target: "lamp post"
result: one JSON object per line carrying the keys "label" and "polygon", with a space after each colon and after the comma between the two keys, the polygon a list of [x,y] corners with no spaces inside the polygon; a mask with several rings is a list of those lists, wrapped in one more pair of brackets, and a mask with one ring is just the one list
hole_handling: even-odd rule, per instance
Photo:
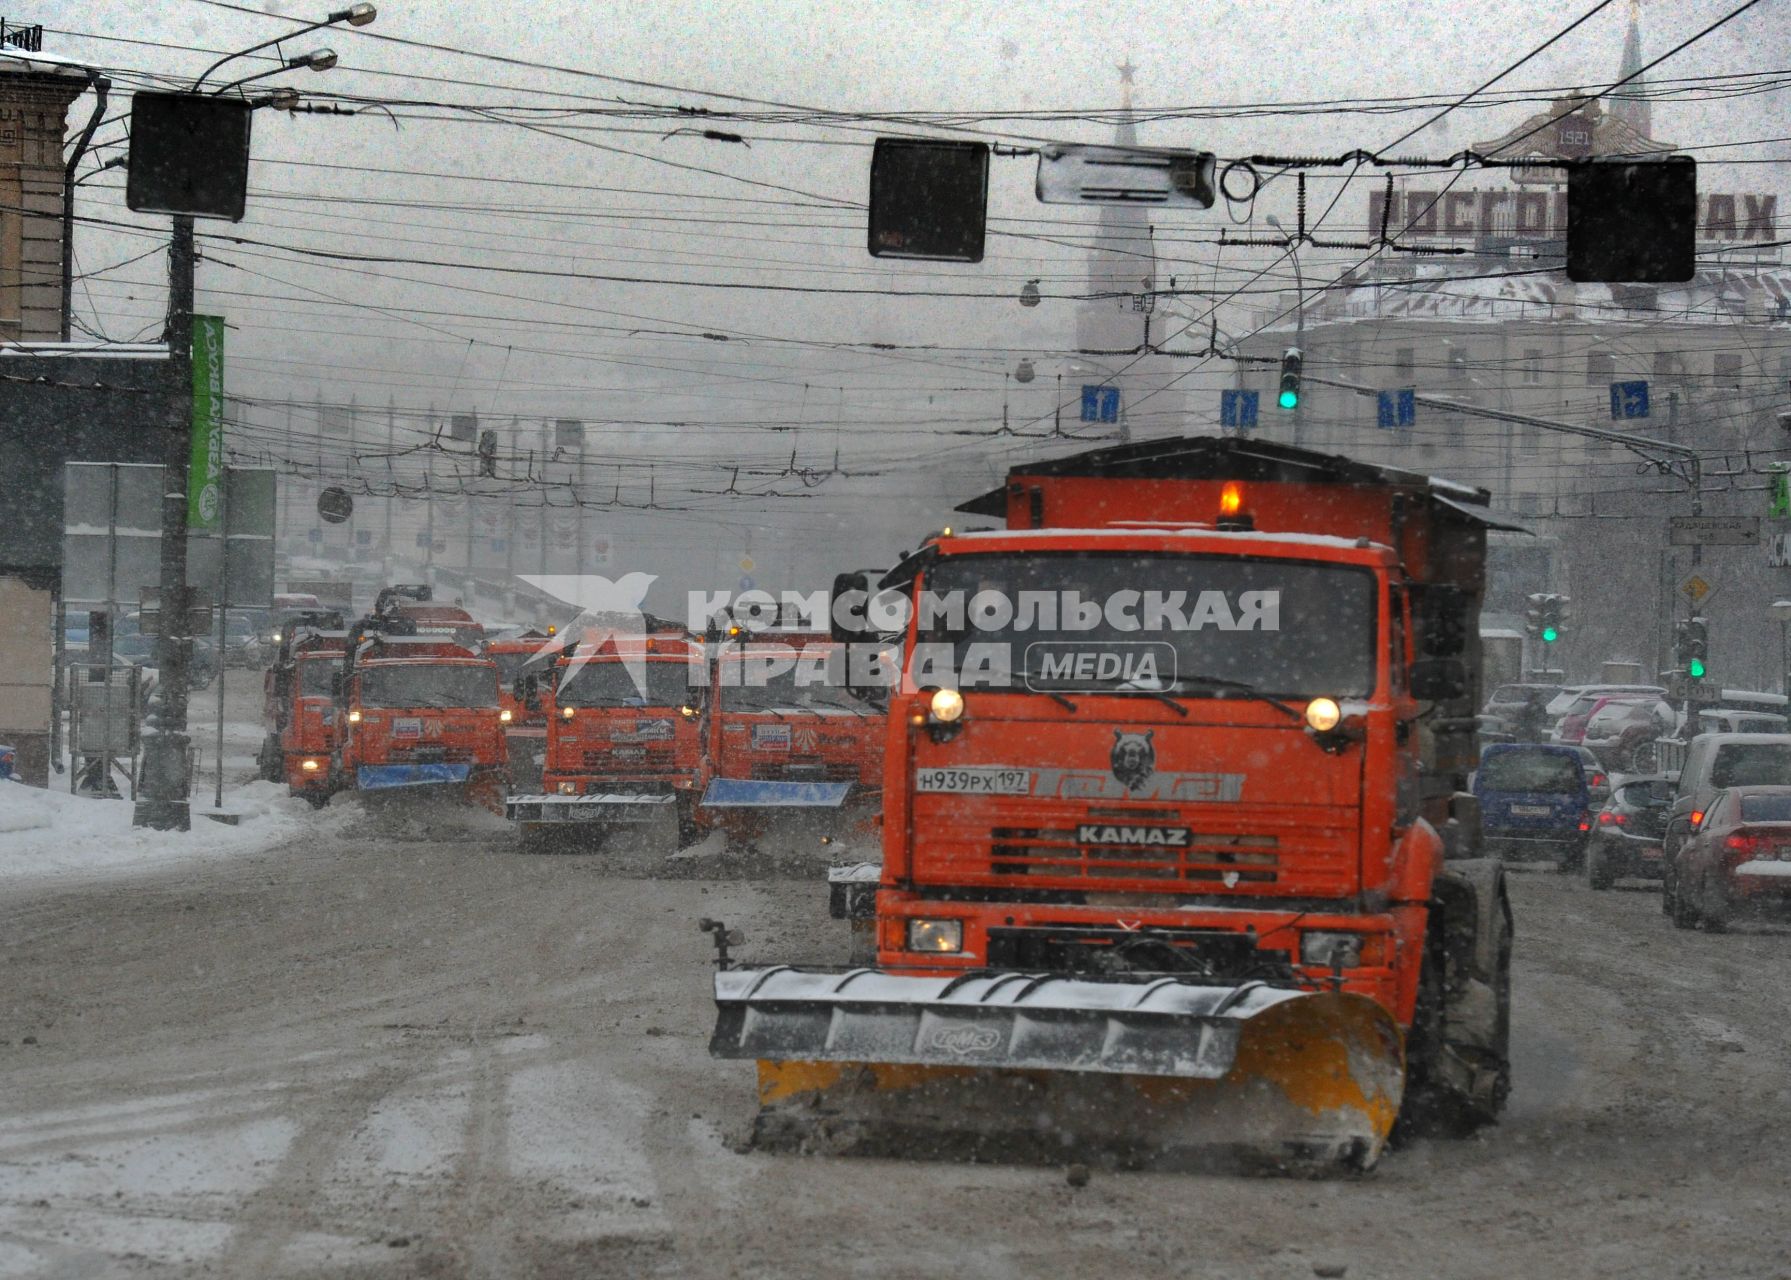
{"label": "lamp post", "polygon": [[[142,783],[133,815],[134,826],[165,830],[190,830],[191,765],[188,726],[191,590],[187,582],[188,470],[192,447],[192,347],[196,257],[194,216],[176,213],[173,217],[169,259],[169,303],[165,331],[168,354],[162,458],[164,480],[160,529],[159,582],[159,619],[156,655],[159,679],[143,736]],[[306,33],[340,22],[362,27],[375,19],[375,6],[363,3],[333,13],[325,20],[217,60],[192,85],[195,93],[219,66]],[[335,53],[324,50],[293,60],[282,59],[278,72],[302,65],[323,71],[336,64]],[[252,105],[288,105],[290,96],[278,95]],[[258,74],[224,86],[218,93],[262,77]]]}

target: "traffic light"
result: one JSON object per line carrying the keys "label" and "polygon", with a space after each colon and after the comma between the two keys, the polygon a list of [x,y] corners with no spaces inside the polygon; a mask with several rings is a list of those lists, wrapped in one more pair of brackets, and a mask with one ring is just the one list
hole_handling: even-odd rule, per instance
{"label": "traffic light", "polygon": [[1702,617],[1694,617],[1679,624],[1676,631],[1677,655],[1680,666],[1684,669],[1688,677],[1695,680],[1704,678],[1706,674],[1707,638],[1707,620]]}
{"label": "traffic light", "polygon": [[1303,354],[1299,347],[1290,347],[1285,352],[1282,361],[1279,388],[1278,404],[1281,409],[1290,411],[1298,407],[1300,397]]}
{"label": "traffic light", "polygon": [[1544,596],[1540,606],[1539,636],[1544,644],[1554,644],[1560,639],[1566,618],[1567,597],[1553,594]]}

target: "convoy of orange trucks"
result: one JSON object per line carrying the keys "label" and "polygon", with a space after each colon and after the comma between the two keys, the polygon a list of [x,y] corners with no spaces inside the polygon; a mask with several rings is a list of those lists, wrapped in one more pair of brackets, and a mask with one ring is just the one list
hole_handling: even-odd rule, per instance
{"label": "convoy of orange trucks", "polygon": [[1141,1160],[1220,1151],[1297,1169],[1372,1166],[1394,1131],[1458,1133],[1495,1120],[1508,1094],[1510,914],[1500,865],[1481,858],[1467,775],[1476,761],[1478,633],[1489,494],[1415,474],[1248,438],[1154,440],[1014,467],[1003,487],[959,509],[1001,527],[935,535],[875,585],[910,601],[902,673],[885,722],[881,879],[862,900],[876,938],[876,964],[848,970],[738,966],[725,948],[739,939],[717,921],[715,1056],[757,1060],[760,1140],[925,1151],[1071,1141]]}

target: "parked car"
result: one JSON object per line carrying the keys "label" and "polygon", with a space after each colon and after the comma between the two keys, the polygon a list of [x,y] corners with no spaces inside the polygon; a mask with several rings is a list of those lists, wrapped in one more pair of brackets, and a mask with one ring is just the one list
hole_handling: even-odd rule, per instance
{"label": "parked car", "polygon": [[1582,699],[1591,698],[1581,710],[1589,712],[1592,704],[1598,697],[1616,694],[1651,695],[1662,698],[1667,691],[1662,686],[1639,684],[1589,684],[1562,687],[1546,707],[1547,714],[1553,719],[1558,720],[1566,716]]}
{"label": "parked car", "polygon": [[1782,910],[1791,906],[1791,785],[1735,787],[1716,792],[1678,854],[1676,876],[1666,893],[1668,911],[1676,928],[1702,927],[1720,933],[1736,914]]}
{"label": "parked car", "polygon": [[1785,715],[1759,710],[1718,707],[1699,709],[1697,733],[1751,733],[1784,734],[1791,722]]}
{"label": "parked car", "polygon": [[255,667],[261,663],[262,646],[259,631],[260,615],[246,610],[226,610],[224,626],[224,664],[233,667]]}
{"label": "parked car", "polygon": [[1594,890],[1607,890],[1618,878],[1662,878],[1662,837],[1676,791],[1676,779],[1666,774],[1628,779],[1616,788],[1598,813],[1584,854],[1584,868],[1588,886]]}
{"label": "parked car", "polygon": [[1493,744],[1484,750],[1472,784],[1481,812],[1483,842],[1489,854],[1521,859],[1536,856],[1553,858],[1563,869],[1576,865],[1591,828],[1593,803],[1584,756],[1578,748],[1549,744]]}
{"label": "parked car", "polygon": [[[155,667],[157,636],[141,633],[139,613],[130,613],[119,619],[114,628],[113,649],[115,663]],[[217,667],[215,647],[203,637],[193,637],[191,643],[188,687],[192,690],[207,689],[215,678]]]}
{"label": "parked car", "polygon": [[1642,703],[1651,704],[1664,702],[1659,695],[1644,693],[1588,693],[1575,701],[1557,725],[1551,740],[1571,744],[1581,743],[1593,717],[1611,707]]}
{"label": "parked car", "polygon": [[1663,910],[1670,910],[1679,850],[1691,831],[1699,826],[1717,792],[1736,787],[1791,785],[1791,734],[1700,734],[1688,743],[1673,804],[1663,836]]}

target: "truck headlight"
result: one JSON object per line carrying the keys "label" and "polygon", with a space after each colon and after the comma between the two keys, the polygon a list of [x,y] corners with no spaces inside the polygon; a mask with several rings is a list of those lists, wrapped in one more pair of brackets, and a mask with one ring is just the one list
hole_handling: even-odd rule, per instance
{"label": "truck headlight", "polygon": [[913,919],[908,922],[908,950],[918,952],[947,953],[962,952],[963,923],[958,920]]}
{"label": "truck headlight", "polygon": [[347,712],[346,720],[350,723],[360,723],[362,719],[362,713],[357,709],[352,709]]}
{"label": "truck headlight", "polygon": [[557,785],[557,793],[561,795],[573,795],[577,794],[575,782],[567,781],[560,781]]}
{"label": "truck headlight", "polygon": [[1351,932],[1314,930],[1301,934],[1300,958],[1303,965],[1332,969],[1337,968],[1355,968],[1362,965],[1365,939],[1363,935]]}
{"label": "truck headlight", "polygon": [[689,705],[682,705],[679,709],[680,714],[687,719],[694,719],[698,714],[697,709]]}
{"label": "truck headlight", "polygon": [[1327,697],[1318,697],[1310,700],[1306,708],[1305,717],[1307,724],[1316,732],[1325,733],[1337,728],[1341,721],[1341,710],[1336,701]]}
{"label": "truck headlight", "polygon": [[561,714],[564,719],[569,720],[573,718],[576,710],[571,706],[567,706],[562,709]]}
{"label": "truck headlight", "polygon": [[500,710],[498,718],[501,723],[510,723],[513,718],[512,711],[507,708]]}
{"label": "truck headlight", "polygon": [[964,709],[964,701],[961,694],[955,689],[942,688],[935,691],[930,702],[930,710],[934,719],[944,723],[955,723],[962,716]]}
{"label": "truck headlight", "polygon": [[319,761],[312,759],[304,759],[301,764],[301,769],[306,772],[316,772],[320,767]]}

